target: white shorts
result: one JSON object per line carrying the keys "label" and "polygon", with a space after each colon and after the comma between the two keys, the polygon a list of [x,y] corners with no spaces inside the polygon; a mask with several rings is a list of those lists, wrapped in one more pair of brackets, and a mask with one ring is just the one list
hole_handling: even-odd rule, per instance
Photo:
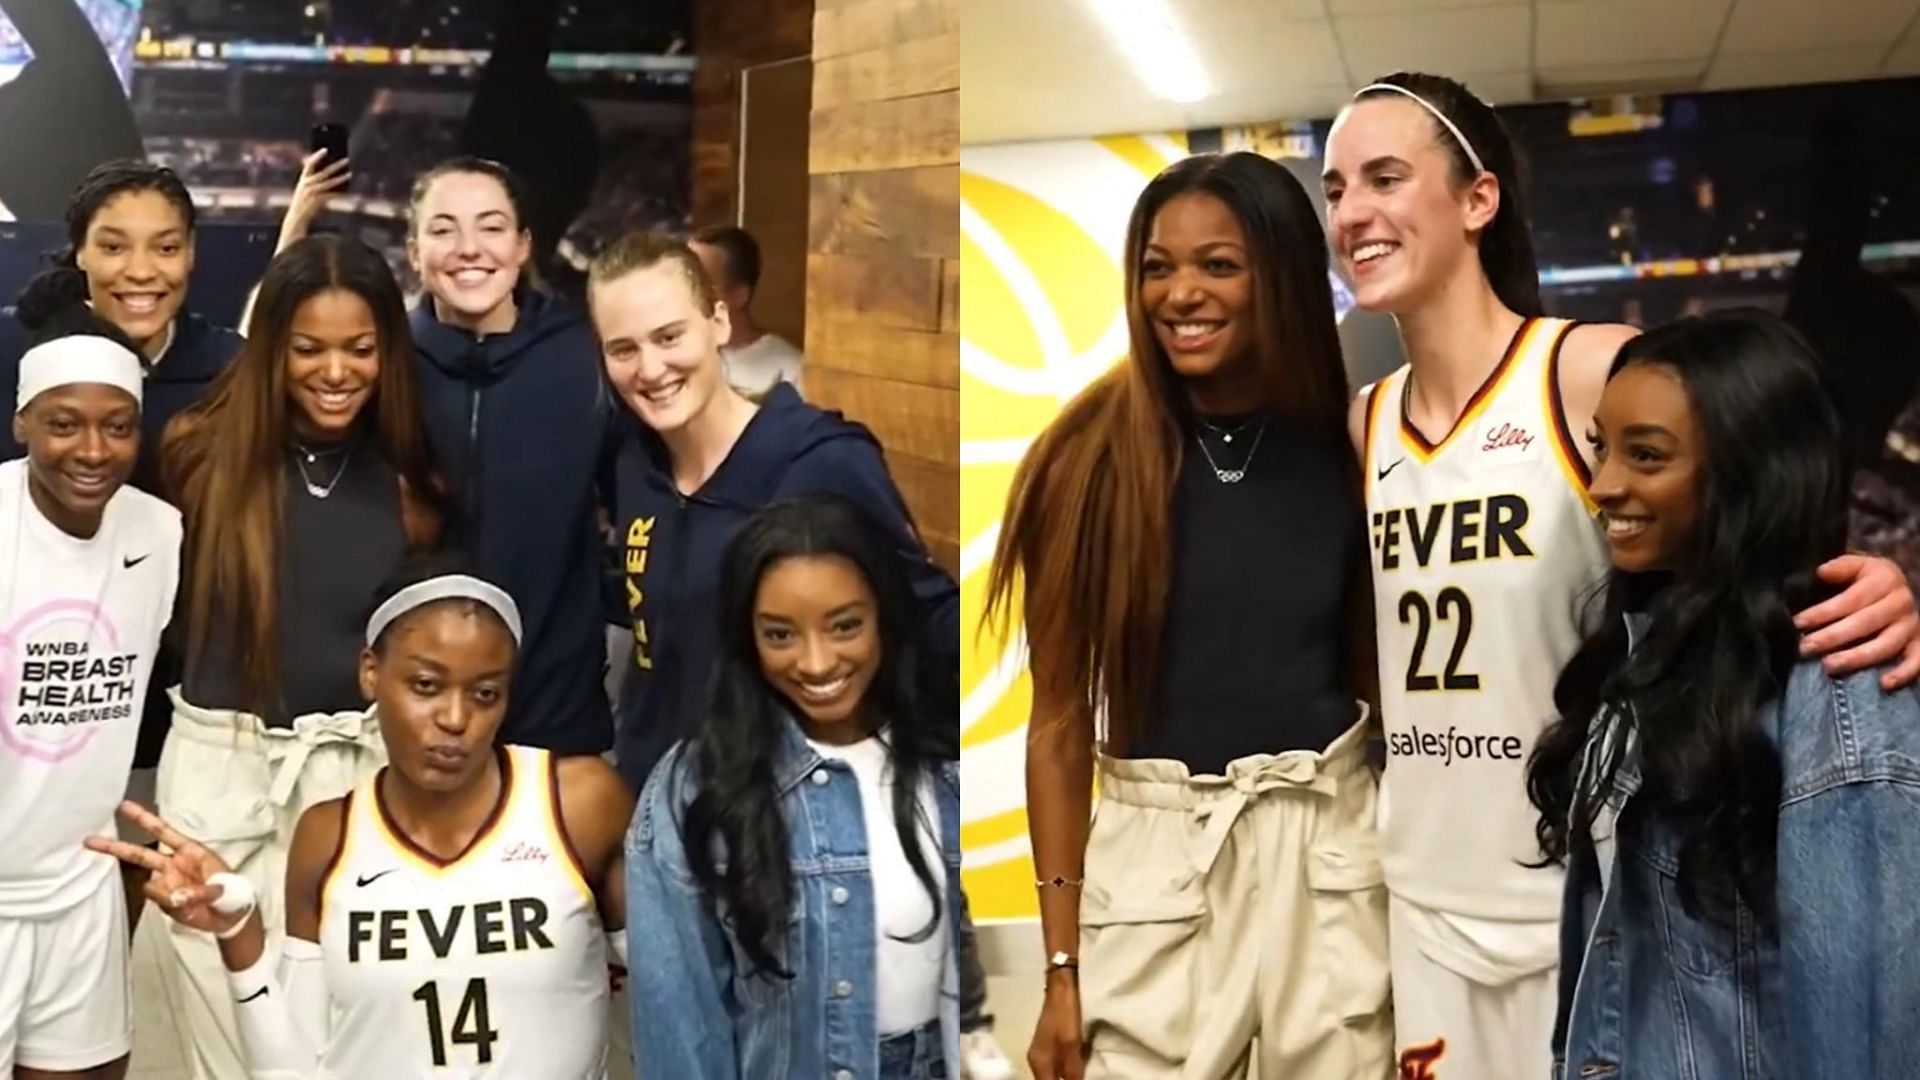
{"label": "white shorts", "polygon": [[[1552,1074],[1551,1037],[1558,1001],[1557,967],[1529,964],[1524,972],[1460,969],[1480,967],[1426,945],[1417,929],[1423,913],[1398,897],[1388,898],[1392,983],[1399,1076],[1428,1080],[1539,1080]],[[1520,940],[1552,929],[1517,923],[1512,934]]]}
{"label": "white shorts", "polygon": [[94,894],[73,907],[44,919],[0,919],[0,1077],[10,1076],[15,1065],[50,1071],[79,1071],[112,1062],[131,1053],[132,1029],[129,948],[124,893],[119,874],[106,876]]}

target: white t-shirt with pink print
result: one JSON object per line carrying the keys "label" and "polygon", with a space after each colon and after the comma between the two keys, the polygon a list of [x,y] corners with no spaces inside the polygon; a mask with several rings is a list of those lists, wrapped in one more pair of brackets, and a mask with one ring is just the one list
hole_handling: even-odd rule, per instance
{"label": "white t-shirt with pink print", "polygon": [[112,495],[95,536],[83,540],[60,530],[39,511],[28,493],[28,463],[18,459],[0,465],[0,825],[0,919],[38,917],[58,913],[88,898],[116,873],[114,859],[84,849],[85,836],[115,834],[115,811],[128,782],[147,686],[162,631],[170,619],[178,586],[182,529],[179,512],[161,500],[128,485]]}

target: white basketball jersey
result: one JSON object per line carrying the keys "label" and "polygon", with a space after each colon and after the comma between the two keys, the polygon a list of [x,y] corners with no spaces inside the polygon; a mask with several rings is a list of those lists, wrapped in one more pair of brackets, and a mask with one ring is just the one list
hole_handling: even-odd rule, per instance
{"label": "white basketball jersey", "polygon": [[609,996],[608,951],[594,899],[562,827],[552,760],[547,751],[516,746],[503,748],[503,800],[465,853],[445,863],[412,843],[389,819],[378,797],[377,775],[350,794],[341,849],[321,885],[320,939],[331,1006],[331,1037],[322,1060],[327,1077],[494,1078],[501,1080],[597,1080],[604,1075]]}
{"label": "white basketball jersey", "polygon": [[1571,322],[1538,318],[1526,322],[1447,437],[1432,445],[1405,418],[1408,369],[1404,367],[1368,389],[1364,467],[1370,526],[1383,716],[1388,752],[1382,798],[1385,873],[1395,895],[1435,911],[1493,919],[1553,922],[1560,912],[1561,875],[1520,865],[1539,861],[1534,812],[1525,792],[1525,767],[1537,736],[1555,716],[1552,687],[1580,642],[1582,605],[1608,565],[1605,542],[1587,493],[1588,474],[1560,404],[1557,355]]}

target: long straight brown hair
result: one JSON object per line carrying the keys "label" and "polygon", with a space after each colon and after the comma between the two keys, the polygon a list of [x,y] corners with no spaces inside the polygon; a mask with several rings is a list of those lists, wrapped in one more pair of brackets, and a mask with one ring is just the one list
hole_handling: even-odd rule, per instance
{"label": "long straight brown hair", "polygon": [[[1028,449],[1013,480],[990,574],[984,623],[1005,636],[1017,579],[1024,586],[1022,609],[1030,654],[1050,657],[1035,673],[1047,672],[1056,685],[1035,686],[1035,701],[1080,701],[1096,716],[1104,708],[1108,749],[1121,752],[1141,735],[1155,705],[1172,553],[1170,505],[1185,429],[1193,413],[1181,380],[1159,343],[1140,300],[1141,266],[1156,214],[1175,196],[1199,191],[1219,199],[1233,212],[1246,234],[1253,281],[1256,363],[1268,389],[1268,405],[1283,421],[1325,432],[1342,447],[1357,489],[1360,473],[1344,428],[1348,386],[1335,321],[1325,234],[1306,190],[1284,167],[1255,153],[1192,156],[1165,169],[1143,189],[1130,217],[1123,256],[1130,355],[1073,399]],[[1073,717],[1035,717],[1053,723]]]}
{"label": "long straight brown hair", "polygon": [[162,476],[166,491],[183,511],[187,662],[197,665],[216,632],[233,652],[237,676],[256,713],[279,710],[281,683],[277,626],[287,452],[293,437],[287,363],[295,314],[308,299],[336,289],[362,298],[374,317],[379,365],[377,383],[358,423],[400,478],[404,498],[437,507],[438,495],[422,419],[404,298],[383,257],[350,237],[318,236],[297,242],[274,259],[263,276],[242,351],[197,404],[170,421],[162,441]]}

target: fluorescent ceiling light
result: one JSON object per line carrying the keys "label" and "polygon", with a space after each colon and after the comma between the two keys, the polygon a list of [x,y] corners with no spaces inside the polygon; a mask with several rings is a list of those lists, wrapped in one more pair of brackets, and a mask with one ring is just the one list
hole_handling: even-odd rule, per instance
{"label": "fluorescent ceiling light", "polygon": [[1181,103],[1198,102],[1213,93],[1189,40],[1174,21],[1164,0],[1087,0],[1145,85],[1158,97]]}

